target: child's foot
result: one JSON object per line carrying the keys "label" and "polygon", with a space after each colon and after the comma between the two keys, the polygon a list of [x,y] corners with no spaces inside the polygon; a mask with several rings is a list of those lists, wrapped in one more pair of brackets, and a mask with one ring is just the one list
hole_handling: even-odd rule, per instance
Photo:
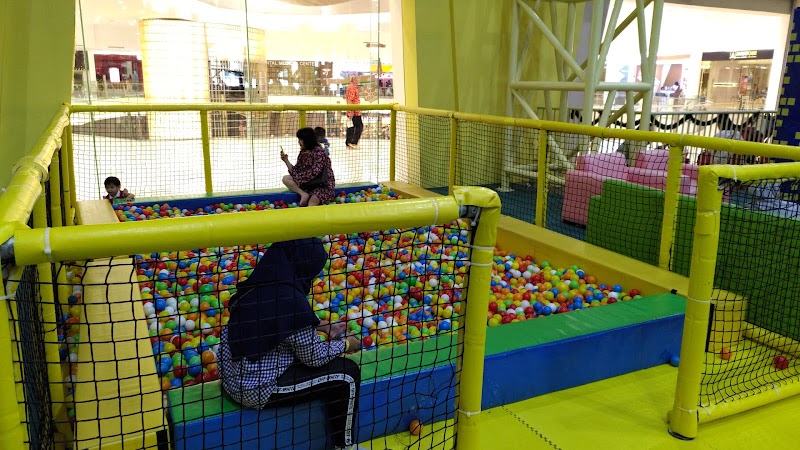
{"label": "child's foot", "polygon": [[300,200],[299,205],[300,207],[304,207],[307,206],[310,199],[310,195],[306,193],[302,193],[304,194],[300,194]]}

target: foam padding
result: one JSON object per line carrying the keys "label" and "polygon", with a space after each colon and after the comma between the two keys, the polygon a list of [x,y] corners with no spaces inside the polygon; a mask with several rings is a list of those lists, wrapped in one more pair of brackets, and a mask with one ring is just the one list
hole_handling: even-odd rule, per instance
{"label": "foam padding", "polygon": [[[685,308],[685,298],[670,294],[664,294],[634,301],[619,303],[585,311],[514,324],[525,326],[492,328],[491,350],[505,350],[501,353],[487,353],[485,365],[482,405],[483,409],[499,406],[647,368],[668,362],[672,356],[679,355]],[[521,340],[533,345],[521,348],[507,343]]]}
{"label": "foam padding", "polygon": [[167,424],[162,405],[161,383],[157,375],[145,317],[130,257],[90,262],[83,280],[84,311],[85,317],[80,326],[82,342],[78,347],[78,367],[74,398],[76,407],[76,449],[107,448],[153,448],[163,439]]}
{"label": "foam padding", "polygon": [[119,222],[111,204],[108,200],[89,200],[77,202],[76,208],[77,223],[81,225],[106,224]]}
{"label": "foam padding", "polygon": [[662,221],[664,205],[664,191],[609,178],[603,183],[602,196],[593,196],[590,201],[586,237],[587,242],[652,265],[658,265]]}
{"label": "foam padding", "polygon": [[[671,294],[663,294],[606,306],[488,329],[484,381],[483,409],[490,408],[664,363],[679,352],[685,299]],[[407,345],[409,355],[397,359],[424,367],[422,371],[404,374],[409,368],[400,363],[385,361],[379,351],[363,352],[361,358],[363,380],[361,386],[358,437],[361,441],[406,430],[411,420],[419,419],[426,423],[444,420],[453,416],[455,392],[450,385],[456,374],[452,362],[456,334]],[[323,406],[313,403],[293,412],[277,409],[258,411],[242,408],[222,393],[219,381],[169,391],[177,449],[213,448],[225,445],[240,447],[239,443],[245,436],[258,436],[263,440],[240,446],[247,449],[258,444],[280,447],[281,443],[311,441],[306,448],[325,448],[324,425]],[[299,439],[293,423],[311,424],[303,432],[304,439]],[[414,346],[427,344],[421,352]]]}

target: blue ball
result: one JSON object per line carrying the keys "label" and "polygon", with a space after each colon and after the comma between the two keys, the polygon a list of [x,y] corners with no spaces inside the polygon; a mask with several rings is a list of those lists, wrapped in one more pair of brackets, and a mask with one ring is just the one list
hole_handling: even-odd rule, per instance
{"label": "blue ball", "polygon": [[202,365],[198,363],[192,364],[190,363],[187,368],[188,372],[192,377],[196,377],[198,375],[202,372]]}
{"label": "blue ball", "polygon": [[182,379],[177,377],[170,379],[170,383],[172,387],[181,387],[182,385]]}
{"label": "blue ball", "polygon": [[156,299],[154,303],[155,308],[157,312],[159,312],[163,311],[166,307],[166,301],[162,299]]}
{"label": "blue ball", "polygon": [[622,286],[618,284],[616,285],[614,285],[613,290],[615,292],[622,292]]}
{"label": "blue ball", "polygon": [[440,322],[438,327],[438,331],[441,332],[450,330],[451,326],[450,322],[449,320],[445,320],[441,322]]}
{"label": "blue ball", "polygon": [[678,367],[679,365],[680,360],[679,355],[673,355],[670,359],[670,364],[674,367]]}

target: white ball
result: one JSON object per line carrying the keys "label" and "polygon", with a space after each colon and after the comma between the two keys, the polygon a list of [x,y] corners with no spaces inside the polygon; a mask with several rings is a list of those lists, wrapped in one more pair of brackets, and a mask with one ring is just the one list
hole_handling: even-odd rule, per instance
{"label": "white ball", "polygon": [[185,322],[184,327],[186,330],[187,331],[193,331],[195,328],[195,322],[192,320],[187,319]]}
{"label": "white ball", "polygon": [[145,304],[144,303],[143,310],[144,308],[144,313],[149,319],[149,316],[154,315],[156,311],[155,310],[154,304],[150,302]]}
{"label": "white ball", "polygon": [[445,302],[449,302],[450,298],[448,294],[442,294],[440,297],[441,300]]}
{"label": "white ball", "polygon": [[367,317],[363,319],[362,326],[367,328],[370,329],[374,326],[375,326],[375,321],[371,318],[373,317]]}
{"label": "white ball", "polygon": [[558,304],[554,302],[547,305],[551,310],[551,312],[555,313],[558,310],[559,306]]}
{"label": "white ball", "polygon": [[608,297],[617,299],[618,297],[619,299],[619,293],[617,292],[610,292],[608,295]]}
{"label": "white ball", "polygon": [[190,300],[190,306],[194,308],[197,308],[199,305],[199,299],[197,298],[192,298],[194,299]]}
{"label": "white ball", "polygon": [[432,278],[428,280],[428,284],[432,287],[436,287],[438,285],[438,281],[436,278]]}
{"label": "white ball", "polygon": [[206,323],[202,323],[201,326],[201,330],[203,334],[208,334],[212,332],[212,327],[210,324]]}
{"label": "white ball", "polygon": [[165,310],[164,310],[168,315],[173,316],[175,313],[175,309],[171,306],[166,306]]}
{"label": "white ball", "polygon": [[76,363],[78,360],[78,354],[74,353],[70,353],[69,355],[69,359],[71,363]]}

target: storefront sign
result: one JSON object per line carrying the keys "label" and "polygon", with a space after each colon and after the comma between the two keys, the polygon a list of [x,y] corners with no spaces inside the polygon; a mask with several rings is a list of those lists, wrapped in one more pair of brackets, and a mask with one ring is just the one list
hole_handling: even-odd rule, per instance
{"label": "storefront sign", "polygon": [[742,60],[771,60],[774,54],[774,50],[745,50],[741,51],[715,52],[707,52],[702,54],[702,61],[719,61]]}
{"label": "storefront sign", "polygon": [[729,60],[750,59],[757,59],[758,51],[752,50],[747,51],[738,51],[730,52]]}

